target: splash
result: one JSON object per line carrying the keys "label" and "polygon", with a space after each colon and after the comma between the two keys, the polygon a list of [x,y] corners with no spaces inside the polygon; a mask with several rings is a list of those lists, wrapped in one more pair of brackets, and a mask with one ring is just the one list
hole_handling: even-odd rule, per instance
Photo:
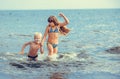
{"label": "splash", "polygon": [[[22,78],[22,76],[24,76],[23,79],[27,79],[28,74],[30,79],[36,78],[37,79],[42,78],[49,79],[53,77],[55,76],[53,75],[58,75],[59,78],[60,76],[64,79],[65,76],[66,78],[66,75],[70,75],[72,73],[93,74],[91,73],[98,72],[103,72],[113,74],[117,74],[117,76],[120,72],[120,65],[118,61],[114,62],[109,60],[103,60],[94,58],[96,57],[91,56],[87,53],[65,53],[59,54],[56,61],[45,61],[46,56],[41,56],[40,54],[38,58],[39,60],[37,62],[33,61],[27,61],[27,57],[26,55],[22,55],[24,56],[14,53],[8,52],[6,53],[2,53],[0,57],[2,64],[0,64],[0,71],[7,74],[11,75],[16,79],[19,77],[18,79]],[[39,76],[37,75],[35,74],[39,74]],[[99,53],[98,58],[100,55]]]}

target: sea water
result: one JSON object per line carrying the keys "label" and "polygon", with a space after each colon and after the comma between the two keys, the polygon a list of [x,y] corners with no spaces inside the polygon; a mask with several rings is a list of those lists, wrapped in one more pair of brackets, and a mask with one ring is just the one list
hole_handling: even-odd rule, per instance
{"label": "sea water", "polygon": [[[120,27],[119,29],[120,23],[120,9],[87,9],[72,9],[70,10],[1,10],[0,13],[0,79],[34,79],[32,78],[39,79],[55,79],[55,77],[57,77],[63,79],[107,79],[105,78],[114,79],[119,79],[120,77],[120,53],[111,54],[111,53],[104,51],[106,50],[120,45]],[[29,48],[30,47],[26,47],[24,55],[19,55],[18,53],[21,49],[22,45],[26,42],[33,40],[33,36],[35,32],[40,32],[44,34],[45,29],[48,24],[47,20],[49,16],[54,15],[57,17],[60,22],[64,22],[63,18],[62,18],[57,15],[61,12],[64,13],[68,18],[71,22],[66,26],[71,29],[70,33],[68,35],[64,36],[59,35],[58,55],[58,59],[55,61],[44,61],[44,60],[48,53],[46,46],[46,41],[44,44],[44,50],[45,55],[41,56],[39,52],[39,57],[38,62],[29,62],[27,61],[27,57],[26,55]]]}

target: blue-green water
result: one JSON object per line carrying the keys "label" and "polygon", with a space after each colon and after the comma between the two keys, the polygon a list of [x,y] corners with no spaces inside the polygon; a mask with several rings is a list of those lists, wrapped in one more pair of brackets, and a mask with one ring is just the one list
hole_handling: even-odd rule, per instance
{"label": "blue-green water", "polygon": [[[91,75],[97,72],[97,73],[101,75],[106,75],[104,76],[99,78],[97,77],[93,79],[98,79],[102,78],[106,79],[107,76],[110,75],[112,76],[111,79],[118,79],[119,76],[120,78],[120,54],[113,54],[107,53],[104,51],[112,47],[119,46],[120,44],[120,27],[119,29],[120,23],[120,9],[103,9],[95,10],[97,9],[91,10],[83,10],[75,9],[77,10],[72,9],[74,10],[26,10],[4,11],[0,11],[0,64],[0,73],[0,77],[8,79],[8,78],[15,79],[21,79],[19,78],[26,79],[34,79],[32,78],[41,79],[49,79],[52,73],[59,73],[63,75],[68,79],[71,79],[70,74],[73,74],[72,79],[77,79],[81,78],[83,79],[87,79],[87,78],[83,76],[87,74]],[[59,41],[59,55],[62,56],[58,61],[49,63],[47,61],[42,67],[38,68],[33,68],[26,66],[23,64],[25,66],[25,70],[23,69],[17,68],[11,65],[10,63],[17,63],[26,62],[27,57],[26,56],[26,55],[22,56],[17,53],[20,51],[23,44],[24,43],[28,41],[33,40],[33,34],[36,32],[41,32],[43,35],[47,24],[47,20],[50,15],[55,15],[62,23],[63,19],[62,18],[58,16],[59,12],[63,12],[69,19],[71,23],[67,26],[71,29],[71,32],[66,36],[60,36]],[[45,55],[47,55],[47,51],[46,44],[44,46],[45,51]],[[54,67],[50,65],[51,63],[58,65]],[[103,74],[101,74],[102,72],[107,73],[109,73],[107,75]],[[29,51],[26,47],[25,52]],[[79,76],[78,74],[82,75],[82,77],[77,77]],[[38,60],[41,60],[40,56]],[[6,77],[5,77],[1,75],[6,75]],[[47,65],[45,64],[48,63]],[[91,79],[93,78],[88,78]]]}

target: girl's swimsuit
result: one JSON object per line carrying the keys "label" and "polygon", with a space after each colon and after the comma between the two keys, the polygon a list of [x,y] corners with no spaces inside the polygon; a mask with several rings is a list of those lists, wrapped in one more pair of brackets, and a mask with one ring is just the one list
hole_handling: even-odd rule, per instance
{"label": "girl's swimsuit", "polygon": [[53,33],[51,32],[58,33],[59,31],[57,27],[56,27],[54,31],[51,26],[49,32],[49,33]]}
{"label": "girl's swimsuit", "polygon": [[55,48],[59,45],[58,44],[54,44],[47,42],[47,46],[49,44],[51,44],[53,48]]}
{"label": "girl's swimsuit", "polygon": [[[58,33],[59,31],[57,27],[56,27],[54,31],[51,26],[49,32],[50,33]],[[53,48],[55,48],[59,45],[57,44],[53,44],[48,42],[47,44],[51,44]]]}

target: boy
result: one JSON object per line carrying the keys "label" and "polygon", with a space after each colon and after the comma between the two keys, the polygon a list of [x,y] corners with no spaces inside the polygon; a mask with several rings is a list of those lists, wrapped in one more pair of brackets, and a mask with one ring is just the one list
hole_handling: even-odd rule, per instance
{"label": "boy", "polygon": [[24,51],[25,47],[29,45],[30,47],[28,54],[28,60],[31,61],[32,60],[37,61],[38,59],[37,60],[38,54],[39,53],[37,53],[40,48],[41,55],[42,53],[43,55],[43,49],[41,45],[40,44],[42,38],[42,34],[37,32],[37,33],[34,34],[34,41],[32,41],[25,43],[22,47],[20,54],[24,54]]}

